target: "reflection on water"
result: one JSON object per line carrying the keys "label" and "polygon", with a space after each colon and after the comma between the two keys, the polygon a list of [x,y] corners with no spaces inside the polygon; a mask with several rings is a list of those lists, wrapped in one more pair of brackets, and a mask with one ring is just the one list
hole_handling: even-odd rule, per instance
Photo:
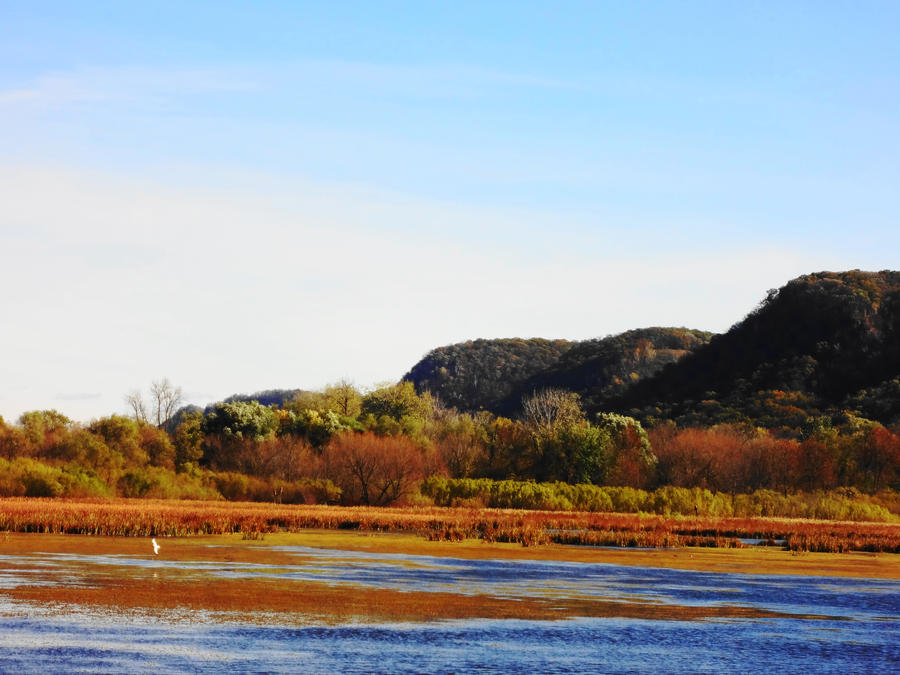
{"label": "reflection on water", "polygon": [[0,558],[0,589],[33,582],[54,569],[54,583],[84,584],[84,570],[128,569],[151,574],[174,569],[199,579],[272,577],[413,591],[429,590],[510,598],[535,597],[599,598],[683,605],[740,605],[790,613],[824,615],[827,619],[782,618],[675,621],[612,618],[580,618],[563,621],[476,620],[415,624],[319,626],[280,626],[276,618],[263,624],[223,623],[213,614],[191,611],[146,614],[86,608],[58,608],[8,600],[0,602],[0,670],[5,672],[114,671],[448,672],[483,671],[507,672],[524,664],[529,671],[549,672],[586,671],[640,673],[675,670],[695,672],[883,672],[900,672],[900,582],[882,580],[726,574],[581,563],[516,560],[477,560],[281,547],[293,562],[271,566],[244,562],[170,561],[133,556],[88,556],[60,554]]}

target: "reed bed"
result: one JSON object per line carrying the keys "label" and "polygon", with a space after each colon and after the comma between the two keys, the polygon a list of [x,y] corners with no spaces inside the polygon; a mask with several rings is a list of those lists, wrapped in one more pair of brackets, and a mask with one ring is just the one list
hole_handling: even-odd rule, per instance
{"label": "reed bed", "polygon": [[269,532],[325,529],[412,533],[437,542],[479,539],[490,542],[515,542],[527,546],[549,544],[667,548],[686,546],[743,547],[742,539],[757,539],[795,551],[849,552],[856,551],[900,553],[900,524],[888,523],[820,521],[806,519],[697,517],[585,512],[529,511],[504,509],[428,507],[381,508],[267,504],[263,503],[150,500],[89,501],[33,498],[0,498],[0,531],[115,536],[177,536],[240,533],[250,540]]}

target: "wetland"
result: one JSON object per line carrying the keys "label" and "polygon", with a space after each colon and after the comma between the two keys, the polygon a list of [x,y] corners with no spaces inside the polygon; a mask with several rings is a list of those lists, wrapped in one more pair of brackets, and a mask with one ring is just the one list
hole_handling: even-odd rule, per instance
{"label": "wetland", "polygon": [[149,538],[8,533],[0,536],[0,660],[3,670],[24,672],[75,671],[461,672],[510,670],[632,672],[743,670],[747,672],[891,672],[900,667],[900,564],[890,555],[804,553],[757,547],[737,550],[696,548],[636,550],[551,545],[533,548],[484,541],[434,542],[407,534],[318,531],[268,534],[256,541],[237,534],[160,538],[160,555],[154,556]]}

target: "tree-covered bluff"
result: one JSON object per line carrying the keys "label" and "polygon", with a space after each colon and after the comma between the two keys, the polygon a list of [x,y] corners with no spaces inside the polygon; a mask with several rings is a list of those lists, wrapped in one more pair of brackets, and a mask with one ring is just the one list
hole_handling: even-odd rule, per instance
{"label": "tree-covered bluff", "polygon": [[639,380],[653,375],[663,367],[709,341],[711,333],[683,328],[654,327],[628,331],[618,335],[577,342],[559,340],[517,339],[476,340],[433,349],[402,378],[412,382],[419,392],[429,392],[446,404],[466,413],[483,410],[514,416],[527,396],[546,388],[562,388],[579,395],[585,405],[599,408],[605,400],[623,392]]}
{"label": "tree-covered bluff", "polygon": [[840,414],[844,410],[887,424],[900,422],[900,285],[900,271],[868,272],[852,271],[840,273],[824,272],[802,276],[771,292],[745,319],[677,363],[644,380],[607,403],[608,408],[630,412],[645,420],[668,419],[684,424],[712,424],[722,422],[748,422],[769,428],[798,431],[809,416]]}
{"label": "tree-covered bluff", "polygon": [[511,394],[516,387],[535,375],[551,367],[577,343],[564,340],[552,340],[537,338],[525,339],[513,338],[488,340],[480,339],[434,349],[410,369],[402,379],[413,383],[419,392],[427,391],[439,397],[445,405],[467,412],[490,410]]}
{"label": "tree-covered bluff", "polygon": [[559,360],[514,388],[513,392],[495,407],[495,411],[514,415],[524,399],[542,389],[559,388],[577,393],[586,409],[602,410],[608,400],[623,393],[636,383],[652,377],[667,365],[675,363],[691,352],[708,343],[713,333],[684,328],[652,327],[627,331],[617,335],[579,342],[561,356]]}

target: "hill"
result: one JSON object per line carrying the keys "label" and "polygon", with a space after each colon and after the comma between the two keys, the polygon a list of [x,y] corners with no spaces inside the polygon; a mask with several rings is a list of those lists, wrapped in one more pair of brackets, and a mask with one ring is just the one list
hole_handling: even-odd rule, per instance
{"label": "hill", "polygon": [[496,405],[496,411],[509,415],[517,411],[523,398],[540,389],[551,388],[567,389],[580,395],[584,407],[601,409],[608,400],[622,394],[637,382],[653,376],[665,366],[676,362],[694,350],[709,342],[712,333],[683,328],[652,327],[627,331],[617,335],[580,342],[564,353],[557,362],[539,372],[513,389],[510,395]]}
{"label": "hill", "polygon": [[480,339],[437,348],[431,351],[405,374],[402,380],[412,382],[418,392],[428,391],[438,396],[443,403],[464,411],[491,410],[500,401],[510,395],[515,387],[556,363],[576,343],[564,340],[551,340],[538,338],[526,339]]}
{"label": "hill", "polygon": [[413,382],[418,391],[430,391],[447,404],[464,411],[487,410],[512,416],[518,411],[522,398],[539,389],[552,387],[568,389],[579,394],[587,405],[597,405],[622,392],[642,378],[648,377],[708,341],[712,334],[681,328],[645,328],[604,338],[577,342],[515,339],[477,340],[435,349],[414,366],[403,379]]}
{"label": "hill", "polygon": [[762,426],[797,428],[807,416],[849,409],[886,423],[900,421],[900,384],[896,381],[900,371],[900,271],[824,273],[804,275],[773,291],[745,319],[677,363],[661,370],[655,377],[638,382],[609,403],[609,407],[646,417],[671,418],[684,423],[708,424],[725,421],[751,421]]}

